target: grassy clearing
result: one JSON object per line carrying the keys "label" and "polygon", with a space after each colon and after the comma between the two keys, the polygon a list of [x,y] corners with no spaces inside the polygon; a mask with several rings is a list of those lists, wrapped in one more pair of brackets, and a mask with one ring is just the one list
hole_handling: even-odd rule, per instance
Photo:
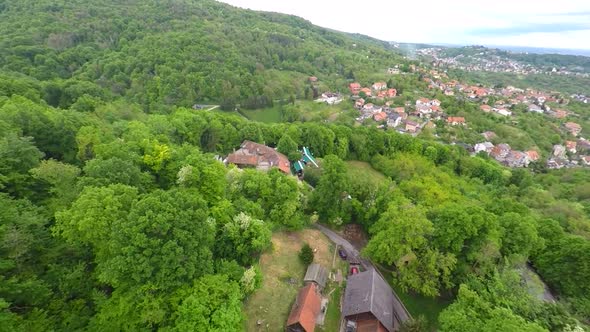
{"label": "grassy clearing", "polygon": [[267,108],[252,110],[243,109],[242,111],[250,120],[255,121],[269,123],[274,123],[281,122],[280,106],[277,105],[271,108]]}
{"label": "grassy clearing", "polygon": [[347,161],[348,170],[349,176],[353,179],[358,179],[362,178],[372,182],[379,183],[386,180],[386,176],[381,173],[373,168],[369,163],[358,161]]}
{"label": "grassy clearing", "polygon": [[[389,283],[412,316],[416,318],[422,314],[427,319],[430,331],[437,331],[439,328],[438,321],[438,317],[441,311],[445,309],[452,301],[436,298],[431,298],[405,292],[399,287],[393,283],[391,278],[387,278]],[[384,276],[392,275],[387,270],[380,266],[377,266]]]}
{"label": "grassy clearing", "polygon": [[[284,331],[286,321],[299,289],[303,286],[303,279],[306,267],[299,261],[298,254],[300,249],[304,242],[309,243],[312,248],[316,249],[314,261],[328,268],[332,266],[333,247],[328,239],[317,230],[307,229],[300,232],[280,232],[273,235],[272,241],[273,247],[272,252],[264,253],[260,260],[260,266],[264,277],[262,287],[249,298],[244,305],[244,312],[247,319],[245,326],[246,331]],[[256,325],[258,319],[264,321],[261,326]]]}
{"label": "grassy clearing", "polygon": [[320,330],[325,331],[338,331],[340,326],[340,320],[341,316],[340,307],[340,301],[342,293],[344,289],[344,281],[341,286],[334,282],[330,282],[330,284],[326,287],[325,294],[330,294],[330,301],[328,305],[327,311],[324,322],[324,326],[319,328]]}

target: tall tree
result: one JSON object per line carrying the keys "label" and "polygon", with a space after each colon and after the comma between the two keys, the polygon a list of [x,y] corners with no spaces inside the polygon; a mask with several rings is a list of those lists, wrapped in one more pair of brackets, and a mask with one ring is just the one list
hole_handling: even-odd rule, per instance
{"label": "tall tree", "polygon": [[326,221],[333,222],[339,219],[347,218],[347,211],[349,196],[349,179],[347,173],[347,167],[345,163],[335,155],[327,155],[322,162],[322,175],[316,188],[313,193],[312,201],[313,201],[312,208],[316,209],[321,219]]}

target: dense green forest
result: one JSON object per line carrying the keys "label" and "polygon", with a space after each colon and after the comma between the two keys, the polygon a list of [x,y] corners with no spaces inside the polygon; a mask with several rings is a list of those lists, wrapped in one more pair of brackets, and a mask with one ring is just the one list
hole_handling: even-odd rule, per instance
{"label": "dense green forest", "polygon": [[[295,17],[240,10],[211,1],[20,1],[0,1],[0,304],[0,331],[242,331],[246,320],[241,307],[264,278],[257,265],[259,254],[270,249],[272,231],[302,229],[316,220],[336,228],[349,223],[361,224],[371,237],[363,254],[392,271],[387,277],[405,291],[454,301],[438,318],[442,331],[570,331],[590,324],[590,174],[582,168],[535,174],[525,169],[509,170],[486,158],[469,156],[462,148],[369,127],[319,122],[260,124],[235,115],[189,109],[193,103],[219,103],[230,106],[253,99],[273,100],[306,95],[306,77],[315,75],[330,88],[342,87],[350,75],[360,80],[401,60],[381,42],[321,29]],[[227,166],[217,159],[237,148],[244,139],[265,143],[292,157],[301,146],[308,146],[318,158],[322,168],[306,173],[305,183],[275,170],[266,173]],[[556,304],[539,300],[536,285],[523,284],[521,271],[528,262],[558,296]],[[347,174],[346,160],[366,161],[387,177],[384,182]]]}
{"label": "dense green forest", "polygon": [[387,44],[359,36],[346,35],[319,28],[302,19],[290,16],[241,10],[209,0],[199,1],[57,1],[3,1],[0,10],[0,66],[6,73],[5,80],[20,73],[29,76],[28,85],[42,85],[41,97],[54,107],[88,110],[102,100],[112,100],[122,96],[141,105],[145,112],[162,112],[173,106],[191,106],[196,103],[220,103],[230,108],[236,104],[266,106],[276,100],[294,96],[302,98],[312,92],[306,82],[307,77],[315,75],[332,88],[344,86],[345,79],[390,67],[396,59],[386,48]]}

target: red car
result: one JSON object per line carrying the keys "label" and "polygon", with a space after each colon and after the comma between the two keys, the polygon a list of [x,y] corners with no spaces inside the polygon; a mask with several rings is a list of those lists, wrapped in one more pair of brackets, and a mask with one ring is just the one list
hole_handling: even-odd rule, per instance
{"label": "red car", "polygon": [[359,272],[358,267],[354,266],[352,267],[351,267],[350,271],[350,275],[353,275],[358,273]]}

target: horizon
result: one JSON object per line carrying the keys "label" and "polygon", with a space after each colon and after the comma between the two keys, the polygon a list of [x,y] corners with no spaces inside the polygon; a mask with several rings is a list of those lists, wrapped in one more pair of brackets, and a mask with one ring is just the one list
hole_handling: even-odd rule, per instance
{"label": "horizon", "polygon": [[[590,40],[590,2],[578,0],[565,0],[560,2],[559,8],[554,8],[554,2],[543,0],[533,2],[515,2],[508,0],[497,0],[493,6],[473,6],[467,1],[457,1],[450,4],[429,0],[422,1],[419,7],[406,3],[402,4],[392,3],[385,0],[376,0],[371,3],[371,7],[379,9],[359,17],[358,6],[344,6],[336,0],[300,0],[296,2],[288,1],[258,0],[218,0],[231,5],[252,10],[275,12],[298,16],[322,27],[349,33],[358,33],[385,41],[404,43],[439,45],[443,44],[466,45],[483,45],[487,47],[524,47],[561,50],[582,51],[580,55],[590,55],[590,43],[580,42]],[[403,30],[399,27],[412,27]]]}

